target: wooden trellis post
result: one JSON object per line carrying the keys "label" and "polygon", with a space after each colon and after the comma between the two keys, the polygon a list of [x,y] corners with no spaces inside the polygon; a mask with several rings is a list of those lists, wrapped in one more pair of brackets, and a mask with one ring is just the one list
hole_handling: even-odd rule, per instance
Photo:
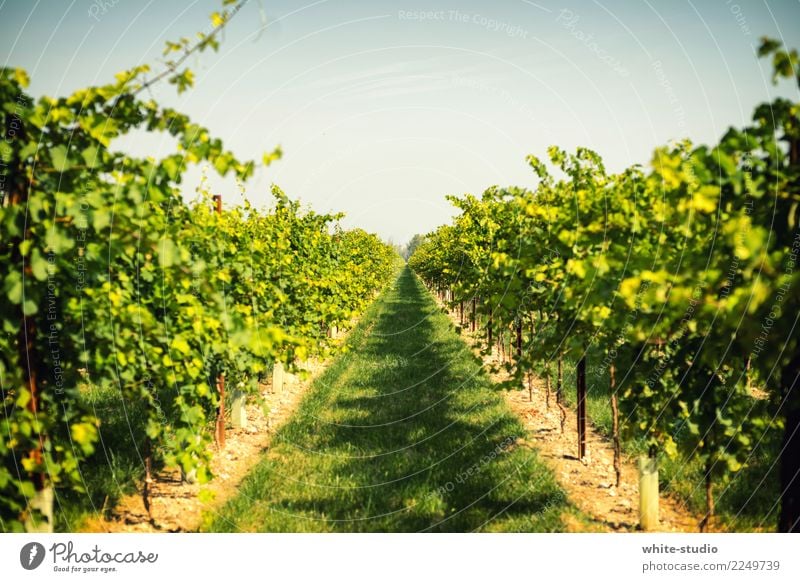
{"label": "wooden trellis post", "polygon": [[471,331],[474,332],[476,328],[476,299],[474,296],[472,299],[472,304],[471,325]]}
{"label": "wooden trellis post", "polygon": [[[218,408],[216,417],[215,432],[215,440],[219,449],[224,449],[225,445],[225,381],[224,374],[219,373],[216,381],[219,400]],[[218,215],[222,215],[222,196],[218,194],[213,196],[215,206],[215,210]]]}
{"label": "wooden trellis post", "polygon": [[576,378],[577,382],[577,420],[578,442],[578,458],[583,461],[586,456],[586,358],[584,354],[578,362]]}
{"label": "wooden trellis post", "polygon": [[560,412],[560,423],[561,433],[564,433],[565,422],[567,417],[566,410],[563,404],[563,357],[559,352],[557,363],[556,397],[556,403]]}
{"label": "wooden trellis post", "polygon": [[612,362],[609,369],[610,377],[610,394],[612,413],[612,434],[614,450],[614,459],[613,464],[615,472],[615,486],[619,488],[621,477],[621,450],[619,424],[619,414],[618,399],[616,387],[616,373],[615,366]]}
{"label": "wooden trellis post", "polygon": [[[22,369],[24,381],[28,390],[30,398],[26,406],[36,420],[41,406],[37,373],[40,362],[34,343],[37,331],[33,315],[26,315],[20,305],[21,320],[18,335],[18,349],[19,365]],[[53,506],[54,492],[44,473],[38,472],[34,477],[35,494],[29,499],[25,528],[27,532],[46,533],[53,533]],[[22,241],[28,239],[29,231],[24,231],[20,238],[13,239],[13,264],[24,264],[24,278],[34,278],[30,261],[23,259],[20,249]],[[38,442],[30,452],[29,457],[33,464],[38,467],[42,466],[46,438],[42,433],[44,429],[40,428]],[[9,193],[8,205],[28,205],[28,190],[23,187]],[[40,515],[39,519],[33,519],[31,512],[38,511]]]}

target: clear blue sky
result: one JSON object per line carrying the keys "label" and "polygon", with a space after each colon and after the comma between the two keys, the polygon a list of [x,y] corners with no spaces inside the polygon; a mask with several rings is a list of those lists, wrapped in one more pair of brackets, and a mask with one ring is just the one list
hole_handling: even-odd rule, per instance
{"label": "clear blue sky", "polygon": [[[799,99],[793,84],[770,85],[769,64],[754,57],[759,37],[767,34],[800,48],[800,1],[700,0],[575,1],[336,1],[297,2],[253,0],[225,31],[225,40],[219,54],[205,54],[191,62],[197,74],[197,88],[178,98],[168,86],[155,91],[157,96],[194,116],[244,158],[283,145],[285,158],[250,181],[247,195],[257,203],[267,203],[270,182],[319,211],[345,211],[347,226],[360,226],[401,243],[448,220],[451,213],[445,194],[483,191],[490,184],[534,185],[524,159],[527,153],[543,154],[548,145],[592,147],[602,154],[611,170],[648,161],[654,147],[670,139],[688,137],[697,142],[713,142],[731,125],[746,124],[756,104],[779,94]],[[105,82],[121,69],[158,60],[164,41],[205,29],[217,2],[209,0],[135,2],[131,0],[0,1],[0,54],[7,65],[25,67],[32,77],[32,94],[63,94],[88,84]],[[169,139],[133,140],[120,144],[135,151],[171,151]],[[214,183],[229,199],[236,200],[232,183]],[[198,173],[193,171],[187,186],[190,195]],[[261,30],[260,5],[266,16],[266,29]]]}

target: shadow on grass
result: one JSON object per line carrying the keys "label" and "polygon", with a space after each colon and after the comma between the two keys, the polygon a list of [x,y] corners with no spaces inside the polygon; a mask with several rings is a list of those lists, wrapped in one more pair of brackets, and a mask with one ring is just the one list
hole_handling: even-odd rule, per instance
{"label": "shadow on grass", "polygon": [[565,495],[532,450],[516,443],[525,432],[481,369],[480,363],[461,339],[410,270],[406,269],[392,288],[370,308],[349,341],[350,349],[316,382],[293,419],[275,435],[272,448],[241,485],[240,493],[209,521],[209,530],[222,531],[555,531],[563,529],[561,514],[567,507]]}
{"label": "shadow on grass", "polygon": [[136,486],[144,477],[143,461],[140,455],[145,433],[145,412],[142,406],[122,399],[117,389],[95,387],[81,394],[87,405],[101,422],[99,428],[100,441],[96,445],[94,455],[80,466],[81,479],[85,492],[72,491],[60,492],[55,501],[56,531],[78,531],[86,518],[99,517],[112,510],[121,498],[136,491]]}

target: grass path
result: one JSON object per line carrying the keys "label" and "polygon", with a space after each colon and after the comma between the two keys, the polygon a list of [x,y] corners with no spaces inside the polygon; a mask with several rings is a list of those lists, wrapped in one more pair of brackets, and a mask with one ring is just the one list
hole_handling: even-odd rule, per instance
{"label": "grass path", "polygon": [[242,483],[239,493],[208,520],[209,531],[321,532],[326,531],[563,531],[563,516],[574,513],[552,475],[532,450],[515,444],[525,431],[481,370],[480,364],[414,275],[406,268],[393,286],[372,305],[348,339],[349,351],[337,358],[312,387],[293,418],[274,437],[270,449]]}

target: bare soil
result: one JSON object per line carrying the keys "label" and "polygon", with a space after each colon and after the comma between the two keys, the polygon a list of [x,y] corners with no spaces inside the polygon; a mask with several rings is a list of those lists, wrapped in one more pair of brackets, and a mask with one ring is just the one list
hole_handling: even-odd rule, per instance
{"label": "bare soil", "polygon": [[[505,392],[505,399],[510,409],[519,417],[527,431],[527,437],[517,444],[535,449],[553,471],[557,479],[577,508],[596,522],[596,527],[588,528],[586,524],[574,519],[565,520],[570,531],[607,531],[630,532],[639,531],[638,518],[639,505],[638,472],[635,460],[623,454],[621,458],[621,472],[620,487],[615,486],[616,479],[613,464],[614,453],[612,441],[600,433],[591,423],[587,423],[587,458],[580,460],[578,454],[577,414],[575,410],[565,406],[566,416],[563,433],[561,429],[561,413],[556,404],[554,386],[548,404],[545,383],[542,379],[533,377],[530,391],[527,385]],[[701,516],[692,514],[682,502],[662,493],[659,502],[660,532],[697,532]],[[509,374],[503,370],[503,355],[495,348],[491,355],[481,352],[478,332],[471,332],[467,322],[460,333],[472,346],[477,356],[482,359],[493,380],[500,382],[509,381]],[[461,327],[458,311],[448,312],[455,326]],[[437,303],[443,308],[443,303],[437,299]]]}
{"label": "bare soil", "polygon": [[107,515],[89,518],[84,524],[83,531],[100,532],[180,532],[195,531],[202,525],[205,518],[236,493],[239,483],[269,448],[272,437],[276,431],[292,414],[315,378],[326,368],[327,361],[310,360],[303,367],[309,373],[303,378],[285,373],[283,391],[273,392],[271,383],[262,385],[262,393],[267,405],[267,414],[260,404],[247,404],[248,426],[243,430],[227,426],[225,449],[214,451],[211,466],[215,479],[203,485],[183,481],[178,469],[164,470],[154,475],[150,498],[151,512],[149,516],[143,504],[140,483],[137,493],[123,498]]}

